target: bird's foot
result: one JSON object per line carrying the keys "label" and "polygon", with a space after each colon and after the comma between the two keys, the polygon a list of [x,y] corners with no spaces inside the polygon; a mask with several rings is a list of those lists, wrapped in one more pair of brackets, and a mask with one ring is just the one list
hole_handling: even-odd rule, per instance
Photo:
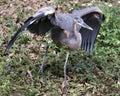
{"label": "bird's foot", "polygon": [[65,94],[63,95],[67,94],[67,82],[65,80],[62,84],[62,94]]}
{"label": "bird's foot", "polygon": [[43,73],[44,69],[43,65],[41,65],[39,69],[38,73]]}

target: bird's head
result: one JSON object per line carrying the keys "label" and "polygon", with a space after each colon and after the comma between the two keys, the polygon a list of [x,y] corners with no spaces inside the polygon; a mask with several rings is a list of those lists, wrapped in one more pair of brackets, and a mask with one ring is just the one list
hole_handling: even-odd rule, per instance
{"label": "bird's head", "polygon": [[84,28],[91,30],[93,30],[93,28],[92,28],[83,21],[83,19],[79,17],[75,17],[74,19],[74,23],[79,25]]}

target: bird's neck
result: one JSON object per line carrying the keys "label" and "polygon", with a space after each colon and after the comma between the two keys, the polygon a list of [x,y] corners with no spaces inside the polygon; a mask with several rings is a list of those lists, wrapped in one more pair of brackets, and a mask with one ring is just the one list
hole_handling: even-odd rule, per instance
{"label": "bird's neck", "polygon": [[74,36],[77,32],[76,33],[77,30],[76,25],[77,27],[76,22],[73,22],[73,28]]}
{"label": "bird's neck", "polygon": [[75,22],[73,22],[73,33],[76,40],[79,40],[79,32],[77,30],[77,23]]}

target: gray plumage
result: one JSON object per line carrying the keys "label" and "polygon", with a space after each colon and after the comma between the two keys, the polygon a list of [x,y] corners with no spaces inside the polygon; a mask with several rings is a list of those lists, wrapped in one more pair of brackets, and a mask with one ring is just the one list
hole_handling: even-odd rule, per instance
{"label": "gray plumage", "polygon": [[[89,30],[90,29],[84,28],[82,27],[77,24],[76,25],[76,32],[78,35],[80,31],[81,36],[82,40],[78,42],[82,42],[81,47],[84,50],[88,51],[92,51],[97,34],[98,34],[101,23],[102,19],[103,21],[103,16],[104,16],[99,8],[95,7],[87,8],[80,10],[75,10],[71,13],[63,13],[59,11],[56,11],[55,8],[51,7],[46,7],[42,8],[35,14],[26,20],[24,24],[15,34],[12,38],[8,45],[6,49],[7,52],[13,44],[16,39],[21,32],[26,28],[32,33],[38,34],[41,35],[45,35],[45,33],[50,31],[51,30],[51,36],[54,42],[60,42],[59,43],[60,45],[64,45],[63,44],[69,47],[69,49],[77,49],[79,48],[72,48],[72,46],[76,47],[74,45],[75,42],[71,43],[71,41],[74,41],[73,38],[76,38],[74,33],[73,26],[73,22],[76,17],[81,19],[93,29],[93,31]],[[57,37],[58,35],[59,39],[56,39],[58,41],[55,41],[56,35]],[[69,37],[66,38],[66,34],[68,35],[69,33]],[[54,31],[57,30],[57,32],[52,32],[53,31]],[[59,30],[60,32],[60,33],[58,32]],[[68,43],[69,41],[70,43],[70,44]],[[66,33],[65,32],[63,31],[66,31]],[[67,40],[64,40],[65,39]]]}
{"label": "gray plumage", "polygon": [[[20,33],[24,30],[27,29],[32,33],[40,35],[44,35],[47,33],[45,32],[50,32],[51,36],[51,38],[53,41],[57,46],[61,46],[63,45],[67,46],[69,50],[78,50],[81,48],[86,51],[92,51],[94,46],[95,40],[99,31],[101,23],[104,19],[104,16],[100,9],[96,7],[87,8],[80,10],[73,10],[73,12],[71,13],[65,12],[65,13],[52,7],[46,7],[42,8],[35,14],[27,19],[24,24],[14,35],[8,44],[6,48],[6,52],[8,51],[15,41]],[[68,51],[66,56],[66,60],[64,66],[64,84],[66,88],[66,66],[68,59],[69,55],[69,51]],[[42,63],[39,71],[43,72],[43,66],[46,56],[49,46],[50,45],[47,45],[45,54],[44,55]]]}

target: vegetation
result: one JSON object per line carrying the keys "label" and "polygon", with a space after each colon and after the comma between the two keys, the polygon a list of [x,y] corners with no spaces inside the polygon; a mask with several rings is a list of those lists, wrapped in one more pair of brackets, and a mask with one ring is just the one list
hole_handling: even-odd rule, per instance
{"label": "vegetation", "polygon": [[[61,48],[60,52],[56,51],[57,49],[55,45],[51,46],[47,56],[47,60],[46,60],[43,74],[38,74],[39,66],[41,63],[43,55],[45,51],[45,45],[51,40],[47,34],[46,38],[42,38],[41,36],[37,36],[29,33],[27,30],[22,33],[16,41],[13,47],[11,48],[9,53],[7,54],[4,53],[5,47],[12,36],[28,17],[35,13],[38,9],[40,4],[44,4],[46,3],[39,3],[42,1],[40,0],[1,0],[0,3],[0,49],[0,96],[59,96],[62,94],[62,90],[61,90],[64,77],[63,76],[63,67],[65,59],[66,52],[66,48]],[[66,0],[65,3],[59,0],[55,0],[54,5],[65,5],[67,10],[78,9],[89,6],[98,6],[102,10],[105,15],[106,19],[103,23],[101,27],[100,32],[96,41],[94,50],[90,53],[85,52],[81,50],[71,52],[68,63],[67,67],[68,85],[68,96],[120,96],[120,2],[112,0],[103,0],[91,3],[90,0],[80,0],[81,2],[76,3],[75,0],[72,1],[72,4],[67,2],[71,0]],[[65,4],[71,4],[70,6]]]}

